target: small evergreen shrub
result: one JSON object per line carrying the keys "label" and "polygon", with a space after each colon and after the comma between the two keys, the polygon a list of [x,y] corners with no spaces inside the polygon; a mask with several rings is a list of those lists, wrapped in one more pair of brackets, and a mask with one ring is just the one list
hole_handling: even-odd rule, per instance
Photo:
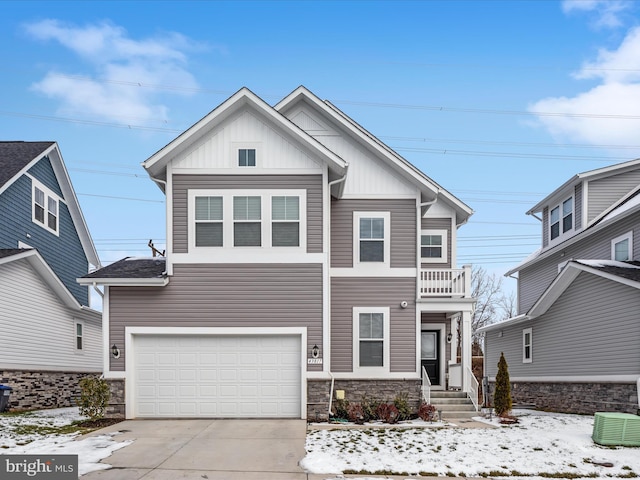
{"label": "small evergreen shrub", "polygon": [[431,422],[436,419],[436,408],[433,404],[422,403],[419,408],[418,415],[423,421],[427,421]]}
{"label": "small evergreen shrub", "polygon": [[344,419],[348,419],[349,417],[348,408],[349,410],[349,402],[345,399],[340,399],[342,400],[337,400],[333,403],[335,412],[334,417]]}
{"label": "small evergreen shrub", "polygon": [[81,415],[89,417],[93,421],[104,417],[110,397],[109,385],[104,379],[92,376],[88,376],[80,380],[79,384],[81,391],[81,395],[78,401],[79,411]]}
{"label": "small evergreen shrub", "polygon": [[374,420],[378,418],[376,413],[378,406],[382,403],[378,400],[374,399],[370,399],[365,396],[363,396],[361,403],[363,409],[364,417],[364,421],[367,422]]}
{"label": "small evergreen shrub", "polygon": [[403,421],[411,418],[413,412],[409,405],[408,397],[408,393],[402,392],[397,395],[394,400],[394,405],[397,409],[399,413],[399,420]]}
{"label": "small evergreen shrub", "polygon": [[512,408],[512,400],[510,388],[510,381],[507,362],[502,352],[498,365],[498,371],[496,375],[496,379],[494,397],[494,408],[497,416],[506,416]]}

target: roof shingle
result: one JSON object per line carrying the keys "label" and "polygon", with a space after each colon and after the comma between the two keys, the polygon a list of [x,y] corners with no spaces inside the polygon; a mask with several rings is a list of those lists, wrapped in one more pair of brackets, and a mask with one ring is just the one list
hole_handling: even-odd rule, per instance
{"label": "roof shingle", "polygon": [[10,180],[23,168],[27,165],[35,158],[42,153],[48,148],[55,143],[51,141],[45,142],[4,141],[0,141],[0,188]]}

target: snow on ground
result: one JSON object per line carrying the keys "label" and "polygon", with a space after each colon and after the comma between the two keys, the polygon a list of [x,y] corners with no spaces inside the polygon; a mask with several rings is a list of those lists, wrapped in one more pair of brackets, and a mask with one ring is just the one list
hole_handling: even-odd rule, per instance
{"label": "snow on ground", "polygon": [[64,408],[39,411],[16,415],[0,415],[0,454],[39,454],[52,455],[73,454],[78,455],[79,465],[79,474],[82,475],[92,471],[111,468],[108,464],[98,463],[103,459],[109,457],[114,451],[129,445],[132,441],[116,442],[112,437],[117,434],[102,435],[76,440],[80,432],[65,434],[47,434],[46,427],[61,427],[83,419],[78,412],[78,408]]}
{"label": "snow on ground", "polygon": [[[415,474],[448,476],[509,476],[513,479],[519,476],[532,477],[562,473],[566,477],[634,477],[640,474],[640,448],[599,446],[592,441],[593,416],[565,415],[531,411],[515,411],[520,423],[510,426],[500,426],[495,418],[491,423],[497,428],[463,428],[450,425],[444,427],[440,425],[426,426],[422,422],[414,427],[317,430],[309,432],[306,443],[307,454],[300,464],[309,473],[327,474],[358,473]],[[613,462],[613,467],[598,466],[594,463]]]}

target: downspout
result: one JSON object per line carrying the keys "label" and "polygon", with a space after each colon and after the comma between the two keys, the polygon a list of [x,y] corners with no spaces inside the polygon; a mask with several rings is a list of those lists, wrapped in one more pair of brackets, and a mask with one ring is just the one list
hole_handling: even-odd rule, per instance
{"label": "downspout", "polygon": [[348,172],[349,164],[345,162],[345,166],[344,173],[343,177],[337,179],[328,183],[329,189],[334,185],[340,183],[344,182],[346,180]]}
{"label": "downspout", "polygon": [[99,294],[102,299],[104,299],[104,293],[97,288],[97,284],[98,283],[94,282],[92,284],[93,289]]}
{"label": "downspout", "polygon": [[529,215],[535,218],[540,221],[543,221],[543,219],[537,216],[532,212],[527,212],[527,215]]}
{"label": "downspout", "polygon": [[149,176],[154,182],[159,183],[165,186],[166,188],[167,183],[166,181],[159,179],[156,178],[149,174]]}
{"label": "downspout", "polygon": [[[332,402],[334,389],[334,385],[335,379],[331,372],[329,372],[331,371],[327,372],[331,378],[330,394],[328,412],[328,418],[330,418],[332,414]],[[640,384],[640,378],[639,380],[639,386]]]}
{"label": "downspout", "polygon": [[437,202],[439,193],[440,193],[440,189],[439,188],[436,192],[434,199],[431,201],[420,203],[420,207],[429,206],[434,204]]}

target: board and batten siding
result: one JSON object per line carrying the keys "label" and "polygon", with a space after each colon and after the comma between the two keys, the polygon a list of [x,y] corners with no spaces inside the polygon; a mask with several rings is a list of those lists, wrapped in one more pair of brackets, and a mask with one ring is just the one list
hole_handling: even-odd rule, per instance
{"label": "board and batten siding", "polygon": [[632,190],[640,185],[640,169],[634,171],[626,172],[600,179],[588,182],[588,200],[587,221],[590,222],[608,208],[627,194]]}
{"label": "board and batten siding", "polygon": [[[109,287],[110,311],[110,344],[124,345],[126,326],[167,327],[306,327],[308,345],[318,344],[322,349],[322,265],[318,264],[176,264],[168,285],[164,287]],[[122,354],[119,359],[111,359],[111,370],[124,371],[126,352],[121,348]],[[322,365],[309,365],[309,371],[321,369]]]}
{"label": "board and batten siding", "polygon": [[332,197],[331,208],[331,266],[335,268],[353,268],[353,213],[370,211],[375,212],[390,212],[391,223],[390,264],[391,268],[416,268],[416,240],[417,236],[416,227],[416,205],[415,200],[411,199],[360,200],[350,199],[337,200]]}
{"label": "board and batten siding", "polygon": [[421,262],[421,268],[451,268],[452,262],[451,260],[453,243],[452,236],[452,218],[421,218],[421,230],[445,230],[447,233],[447,263],[435,263]]}
{"label": "board and batten siding", "polygon": [[[353,307],[389,307],[390,315],[390,372],[408,372],[412,373],[416,371],[416,308],[415,304],[416,278],[373,278],[333,277],[331,281],[331,371],[336,372],[353,372]],[[403,309],[399,306],[402,301],[408,301],[408,307]]]}
{"label": "board and batten siding", "polygon": [[[640,338],[640,323],[637,316],[640,311],[640,293],[637,289],[582,271],[563,294],[549,309],[545,314],[531,321],[503,328],[503,337],[499,337],[499,329],[488,332],[485,339],[486,371],[490,377],[495,377],[500,353],[504,352],[511,378],[565,376],[640,375],[640,350],[637,345]],[[532,363],[522,363],[522,331],[526,328],[532,328]]]}
{"label": "board and batten siding", "polygon": [[600,231],[564,248],[559,248],[556,253],[523,269],[519,273],[518,287],[519,313],[526,313],[558,274],[558,265],[571,259],[611,259],[611,240],[628,232],[633,231],[633,258],[640,258],[640,212],[619,221]]}
{"label": "board and batten siding", "polygon": [[[0,324],[2,343],[0,350],[0,365],[6,369],[46,370],[51,371],[96,372],[102,371],[101,316],[98,312],[73,311],[66,307],[50,288],[34,270],[26,259],[22,259],[0,265]],[[80,352],[76,348],[76,320],[83,323],[83,348]]]}
{"label": "board and batten siding", "polygon": [[582,191],[583,193],[582,183],[580,183],[575,186],[574,191],[574,229],[577,231],[582,228],[582,220],[583,202],[583,198]]}
{"label": "board and batten siding", "polygon": [[307,189],[307,253],[322,253],[322,212],[323,208],[322,195],[322,175],[203,175],[177,174],[172,176],[173,184],[173,253],[188,253],[188,189],[210,189],[214,190],[237,189],[254,189],[258,191],[266,189]]}

